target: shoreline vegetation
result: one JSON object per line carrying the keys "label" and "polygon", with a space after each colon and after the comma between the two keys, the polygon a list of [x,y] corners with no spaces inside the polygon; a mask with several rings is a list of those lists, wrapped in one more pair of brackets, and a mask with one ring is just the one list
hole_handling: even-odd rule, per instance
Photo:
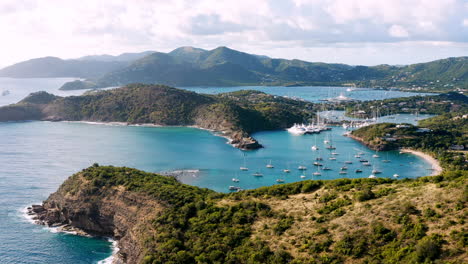
{"label": "shoreline vegetation", "polygon": [[112,122],[132,124],[148,124],[174,126],[194,126],[213,131],[220,131],[221,135],[227,138],[233,146],[245,150],[257,149],[263,146],[250,136],[253,132],[286,128],[295,123],[301,123],[314,117],[315,112],[319,110],[319,105],[271,95],[257,91],[239,91],[214,95],[206,95],[160,85],[133,84],[117,89],[101,91],[80,96],[60,97],[44,92],[33,93],[16,104],[0,107],[0,121],[19,121],[30,120],[63,121]]}
{"label": "shoreline vegetation", "polygon": [[[89,234],[114,238],[118,243],[117,259],[128,264],[191,263],[321,263],[325,264],[346,263],[463,263],[467,258],[466,206],[468,202],[467,190],[468,173],[465,154],[448,151],[452,144],[463,144],[466,132],[467,120],[459,111],[421,121],[427,130],[416,126],[381,123],[354,130],[350,136],[371,148],[381,150],[398,149],[424,158],[434,165],[433,176],[399,180],[385,178],[367,179],[308,180],[226,194],[180,183],[176,178],[124,167],[102,166],[96,164],[71,176],[41,205],[31,205],[30,213],[36,215],[34,219],[45,226],[63,226],[68,230],[80,229]],[[153,105],[151,110],[131,107],[116,108],[102,103],[111,101],[121,103],[120,99],[143,94],[151,96],[154,88],[175,103],[194,94],[162,86],[152,87],[138,85],[70,99],[41,94],[27,98],[15,107],[25,111],[36,108],[39,120],[64,121],[69,117],[75,122],[89,116],[92,121],[131,120],[135,125],[148,123],[143,119],[164,117],[162,124],[173,125],[178,118],[190,116],[183,125],[195,125],[190,121],[209,118],[215,123],[202,122],[204,128],[210,130],[249,133],[267,128],[271,130],[286,126],[292,122],[291,117],[300,118],[310,117],[317,109],[315,104],[273,97],[260,92],[244,91],[211,96],[193,97],[203,102],[192,111],[184,112],[189,106],[184,106],[178,113],[165,112],[167,105]],[[245,125],[263,121],[262,126],[250,127]],[[12,111],[8,108],[0,108],[0,120],[3,111]],[[273,123],[272,118],[280,118],[282,122]],[[71,116],[72,111],[78,111],[79,116]],[[305,107],[307,111],[298,111],[299,107]],[[214,126],[221,123],[229,126]],[[120,114],[126,118],[117,119]],[[436,159],[427,154],[433,153]]]}
{"label": "shoreline vegetation", "polygon": [[362,263],[366,262],[391,263],[431,263],[437,260],[461,264],[466,257],[466,245],[463,239],[466,235],[463,218],[467,201],[462,187],[467,185],[468,175],[466,171],[443,172],[441,175],[402,180],[383,179],[342,179],[322,181],[310,180],[225,194],[183,184],[170,177],[123,167],[101,166],[96,164],[73,175],[41,205],[34,205],[38,221],[47,226],[70,225],[94,235],[112,235],[118,242],[119,250],[116,257],[124,263],[194,263],[198,262],[247,263],[247,259],[254,258],[260,263],[307,263],[311,261],[323,263]]}

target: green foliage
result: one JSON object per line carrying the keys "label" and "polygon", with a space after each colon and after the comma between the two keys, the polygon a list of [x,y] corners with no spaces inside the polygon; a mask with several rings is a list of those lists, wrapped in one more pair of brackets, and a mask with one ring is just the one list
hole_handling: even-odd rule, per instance
{"label": "green foliage", "polygon": [[440,236],[438,235],[430,235],[432,236],[427,236],[423,238],[416,244],[415,251],[415,260],[420,263],[425,263],[429,261],[432,261],[436,259],[440,256],[441,252],[442,242],[443,242]]}
{"label": "green foliage", "polygon": [[278,222],[273,228],[273,231],[278,235],[279,235],[283,234],[286,230],[290,228],[294,222],[294,218],[292,217],[282,216],[280,220]]}

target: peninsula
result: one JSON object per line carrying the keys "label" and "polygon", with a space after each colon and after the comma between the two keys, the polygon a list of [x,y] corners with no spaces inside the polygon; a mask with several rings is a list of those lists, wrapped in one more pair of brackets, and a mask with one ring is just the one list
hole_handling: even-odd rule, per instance
{"label": "peninsula", "polygon": [[118,241],[118,260],[125,263],[320,263],[433,263],[437,261],[453,263],[464,263],[467,257],[465,216],[467,201],[465,189],[468,177],[467,170],[449,171],[441,175],[411,180],[371,179],[343,179],[327,181],[304,181],[227,194],[182,184],[173,178],[123,167],[101,166],[97,164],[73,175],[41,205],[34,205],[28,209],[38,223],[51,226],[60,226],[69,230],[77,229],[90,234],[100,236],[110,236]]}
{"label": "peninsula", "polygon": [[312,118],[317,106],[311,103],[270,95],[256,91],[240,91],[215,95],[206,95],[160,85],[131,84],[124,87],[110,90],[87,93],[81,96],[60,97],[44,92],[37,92],[30,95],[18,103],[0,108],[0,121],[42,120],[51,121],[82,121],[105,122],[121,122],[129,124],[149,124],[169,126],[193,126],[220,132],[222,136],[229,138],[231,144],[240,149],[254,149],[262,147],[250,134],[257,131],[281,129],[289,127],[294,123],[300,123]]}

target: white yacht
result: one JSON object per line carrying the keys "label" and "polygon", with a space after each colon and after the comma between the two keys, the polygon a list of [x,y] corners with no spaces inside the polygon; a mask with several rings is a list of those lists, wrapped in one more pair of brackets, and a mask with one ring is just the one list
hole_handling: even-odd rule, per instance
{"label": "white yacht", "polygon": [[303,179],[307,177],[305,175],[301,175],[300,178]]}
{"label": "white yacht", "polygon": [[368,178],[374,179],[377,178],[375,175],[371,174]]}
{"label": "white yacht", "polygon": [[316,176],[321,176],[321,174],[318,170],[317,172],[314,172],[313,175]]}
{"label": "white yacht", "polygon": [[293,126],[287,129],[288,132],[295,135],[304,135],[307,131],[304,125],[302,125],[294,124]]}
{"label": "white yacht", "polygon": [[320,149],[315,145],[314,144],[311,148],[311,150],[315,151]]}
{"label": "white yacht", "polygon": [[269,164],[266,165],[266,168],[274,168],[274,167],[271,162],[271,159],[269,163]]}
{"label": "white yacht", "polygon": [[399,174],[394,174],[393,177],[398,178],[399,176]]}
{"label": "white yacht", "polygon": [[290,170],[288,169],[284,169],[283,172],[286,173],[290,173]]}
{"label": "white yacht", "polygon": [[302,165],[301,164],[298,168],[298,170],[307,170],[307,167]]}
{"label": "white yacht", "polygon": [[285,182],[284,179],[277,179],[276,182],[279,183],[284,183]]}
{"label": "white yacht", "polygon": [[232,178],[232,181],[238,183],[240,180],[237,178]]}
{"label": "white yacht", "polygon": [[263,175],[263,174],[259,172],[254,172],[256,173],[252,174],[253,176],[258,177],[262,177]]}

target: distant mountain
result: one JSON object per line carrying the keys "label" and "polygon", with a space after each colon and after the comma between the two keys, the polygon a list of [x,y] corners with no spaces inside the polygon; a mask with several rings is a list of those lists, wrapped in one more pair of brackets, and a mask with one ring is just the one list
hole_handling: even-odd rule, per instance
{"label": "distant mountain", "polygon": [[149,55],[155,52],[156,51],[143,51],[145,52],[135,53],[123,53],[119,55],[116,56],[104,54],[102,55],[91,55],[78,58],[77,60],[92,61],[105,61],[109,62],[116,61],[125,62],[134,61]]}
{"label": "distant mountain", "polygon": [[424,63],[402,66],[379,65],[370,67],[366,66],[353,66],[342,64],[315,63],[298,60],[275,59],[264,56],[250,54],[222,47],[211,50],[206,50],[189,47],[182,47],[168,53],[155,53],[134,62],[127,67],[108,73],[97,81],[96,86],[101,87],[123,85],[136,82],[165,84],[175,86],[221,86],[244,85],[284,85],[288,86],[303,85],[343,85],[386,88],[391,87],[422,89],[452,90],[456,88],[468,88],[468,57],[451,58]]}
{"label": "distant mountain", "polygon": [[389,88],[394,87],[408,90],[443,91],[463,90],[468,88],[468,57],[449,58],[430,62],[401,66],[382,65],[374,66],[354,66],[342,64],[334,64],[270,58],[266,56],[245,53],[222,46],[212,50],[206,50],[193,47],[181,47],[167,53],[147,51],[140,53],[125,53],[118,56],[102,55],[84,57],[74,60],[63,60],[52,57],[41,58],[19,63],[0,70],[0,77],[79,77],[88,79],[88,83],[84,84],[75,83],[64,88],[70,89],[87,88],[92,87],[97,88],[113,86],[120,86],[132,83],[161,84],[173,86],[209,86],[272,85],[295,86],[313,85],[336,86],[350,86],[380,88]]}
{"label": "distant mountain", "polygon": [[75,77],[93,79],[101,77],[107,73],[126,67],[132,62],[153,53],[152,50],[140,53],[126,53],[116,56],[106,55],[88,56],[77,59],[64,60],[56,57],[48,57],[32,59],[9,66],[0,70],[0,77],[27,78],[40,78],[63,77]]}

